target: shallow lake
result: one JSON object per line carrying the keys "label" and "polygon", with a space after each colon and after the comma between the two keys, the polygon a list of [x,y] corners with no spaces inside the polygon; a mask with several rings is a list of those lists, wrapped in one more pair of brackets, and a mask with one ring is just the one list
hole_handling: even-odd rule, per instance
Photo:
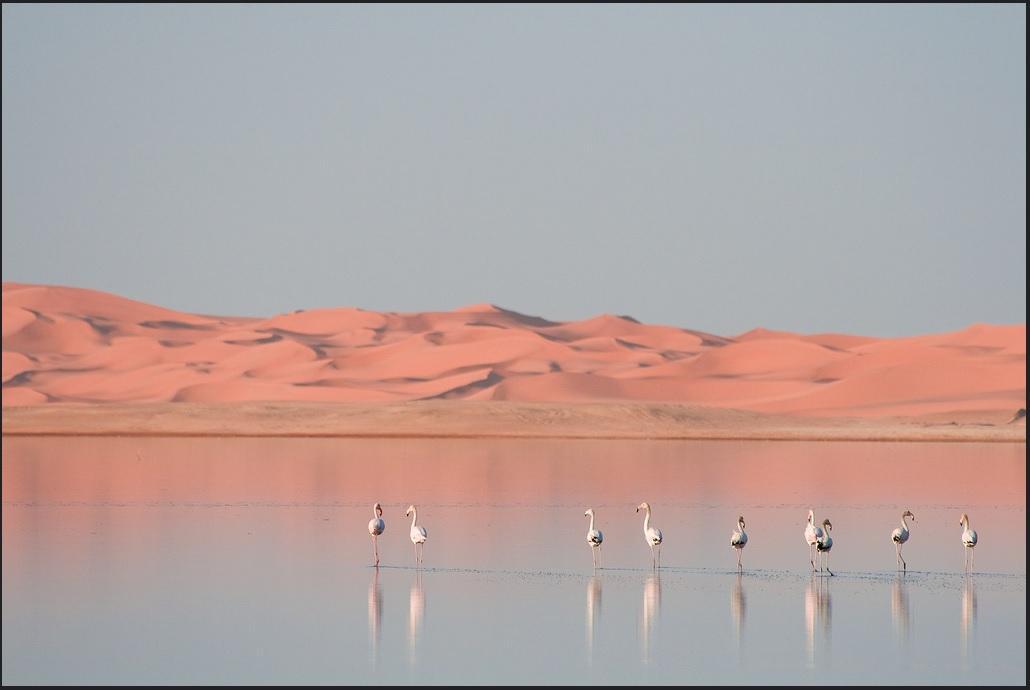
{"label": "shallow lake", "polygon": [[[1026,678],[1026,445],[1012,444],[137,438],[3,438],[3,683],[1024,683]],[[832,576],[812,574],[803,533],[808,509],[833,521]],[[635,506],[648,500],[664,536],[661,570],[655,571]],[[424,566],[416,571],[405,510],[413,502],[428,533]],[[974,573],[964,576],[959,516],[966,511],[979,534]],[[909,570],[899,575],[890,534],[907,508],[917,516],[903,552]],[[374,569],[367,524],[375,501],[383,503],[386,531],[379,541],[382,566]],[[604,538],[600,570],[592,570],[585,508],[594,507]],[[729,537],[742,514],[750,537],[739,575]]]}

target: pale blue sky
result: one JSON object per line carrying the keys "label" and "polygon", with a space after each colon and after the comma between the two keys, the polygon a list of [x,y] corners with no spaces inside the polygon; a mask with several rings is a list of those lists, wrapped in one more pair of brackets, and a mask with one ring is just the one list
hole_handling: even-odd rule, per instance
{"label": "pale blue sky", "polygon": [[754,327],[896,335],[956,329],[973,322],[1026,322],[1026,11],[1024,6],[480,6],[403,7],[353,6],[3,6],[3,279],[92,287],[187,311],[251,316],[338,304],[399,311],[446,309],[483,301],[554,319],[577,319],[608,312],[729,335]]}

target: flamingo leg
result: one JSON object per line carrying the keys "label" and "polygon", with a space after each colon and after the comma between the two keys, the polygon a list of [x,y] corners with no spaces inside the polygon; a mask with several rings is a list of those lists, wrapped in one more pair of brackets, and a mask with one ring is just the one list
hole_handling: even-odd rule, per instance
{"label": "flamingo leg", "polygon": [[829,556],[829,552],[827,552],[826,555],[826,569],[830,576],[835,576],[829,568],[828,562]]}
{"label": "flamingo leg", "polygon": [[741,556],[741,549],[737,549],[737,565],[738,571],[742,571]]}
{"label": "flamingo leg", "polygon": [[970,570],[971,572],[975,570],[975,548],[970,548]]}
{"label": "flamingo leg", "polygon": [[661,544],[659,544],[657,549],[658,559],[658,568],[661,568]]}
{"label": "flamingo leg", "polygon": [[649,544],[649,547],[651,551],[652,557],[652,566],[654,570],[656,562],[655,559],[655,555],[654,548],[653,544]]}
{"label": "flamingo leg", "polygon": [[377,546],[377,540],[375,535],[373,535],[372,538],[373,551],[374,555],[375,566],[378,567],[380,560],[378,555]]}
{"label": "flamingo leg", "polygon": [[814,544],[810,544],[810,563],[812,567],[812,571],[814,572],[817,570],[816,566],[814,562],[816,553]]}

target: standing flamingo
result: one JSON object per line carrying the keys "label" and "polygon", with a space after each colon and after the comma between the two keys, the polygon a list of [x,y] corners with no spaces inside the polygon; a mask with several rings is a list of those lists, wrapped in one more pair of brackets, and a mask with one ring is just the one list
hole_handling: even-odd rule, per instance
{"label": "standing flamingo", "polygon": [[[642,509],[646,511],[643,525],[644,535],[652,554],[652,561],[653,567],[661,568],[660,563],[661,545],[663,540],[663,536],[661,530],[655,527],[650,527],[651,508],[647,502],[643,502],[637,507],[636,512],[638,512]],[[657,558],[657,563],[655,560],[655,547],[658,547]]]}
{"label": "standing flamingo", "polygon": [[603,539],[603,532],[594,528],[595,518],[593,508],[589,508],[585,511],[584,516],[590,516],[590,524],[586,539],[592,550],[593,563],[595,570],[599,564],[599,552]]}
{"label": "standing flamingo", "polygon": [[745,531],[745,522],[743,516],[739,516],[737,523],[737,530],[731,533],[730,546],[736,550],[737,554],[737,563],[738,571],[742,571],[741,556],[742,549],[745,547],[748,541],[748,537]]}
{"label": "standing flamingo", "polygon": [[[824,519],[822,525],[823,536],[819,540],[816,545],[817,552],[824,555],[825,568],[831,577],[834,575],[828,566],[828,557],[833,545],[833,541],[830,535],[830,531],[832,531],[832,525],[829,519]],[[823,568],[821,564],[820,569]]]}
{"label": "standing flamingo", "polygon": [[380,503],[375,503],[373,507],[373,517],[368,524],[368,530],[371,536],[375,565],[378,568],[380,560],[377,549],[377,537],[383,533],[385,529],[385,523],[382,517],[383,511]]}
{"label": "standing flamingo", "polygon": [[977,543],[978,539],[976,531],[970,529],[969,524],[969,518],[967,514],[963,513],[960,519],[960,525],[964,528],[961,536],[961,540],[965,551],[965,570],[968,572],[973,569],[973,550]]}
{"label": "standing flamingo", "polygon": [[901,516],[902,522],[902,526],[893,530],[891,534],[891,539],[894,543],[896,547],[896,551],[897,563],[902,566],[903,570],[907,572],[907,565],[901,553],[901,547],[909,538],[909,529],[906,518],[910,516],[915,523],[915,516],[907,509]]}
{"label": "standing flamingo", "polygon": [[416,566],[421,565],[423,559],[424,545],[427,538],[427,530],[422,526],[417,525],[417,508],[410,504],[404,516],[412,515],[412,521],[409,534],[415,549]]}
{"label": "standing flamingo", "polygon": [[806,528],[804,533],[805,539],[810,549],[810,562],[813,572],[817,570],[814,562],[815,558],[815,549],[818,542],[822,537],[823,533],[821,528],[815,525],[814,510],[809,510]]}

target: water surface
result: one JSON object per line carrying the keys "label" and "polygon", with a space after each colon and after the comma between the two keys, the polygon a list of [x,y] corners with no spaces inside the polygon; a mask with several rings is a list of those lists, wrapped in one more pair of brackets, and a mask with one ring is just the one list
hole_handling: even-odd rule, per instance
{"label": "water surface", "polygon": [[[827,683],[1023,683],[1025,679],[1025,445],[1015,444],[257,439],[4,438],[3,443],[3,682],[218,683],[543,683]],[[807,509],[833,521],[832,577],[811,574],[803,532]],[[665,535],[661,571],[653,571],[635,505],[648,500]],[[404,510],[414,502],[429,533],[423,570],[416,570]],[[917,516],[904,551],[910,570],[898,575],[889,534],[906,508]],[[964,576],[958,516],[967,511],[980,535],[975,572]],[[382,568],[372,568],[367,523],[375,500],[384,504],[387,529],[380,542]],[[593,573],[583,510],[593,507],[605,536],[601,569]],[[750,539],[739,576],[728,540],[739,513],[745,516]]]}

